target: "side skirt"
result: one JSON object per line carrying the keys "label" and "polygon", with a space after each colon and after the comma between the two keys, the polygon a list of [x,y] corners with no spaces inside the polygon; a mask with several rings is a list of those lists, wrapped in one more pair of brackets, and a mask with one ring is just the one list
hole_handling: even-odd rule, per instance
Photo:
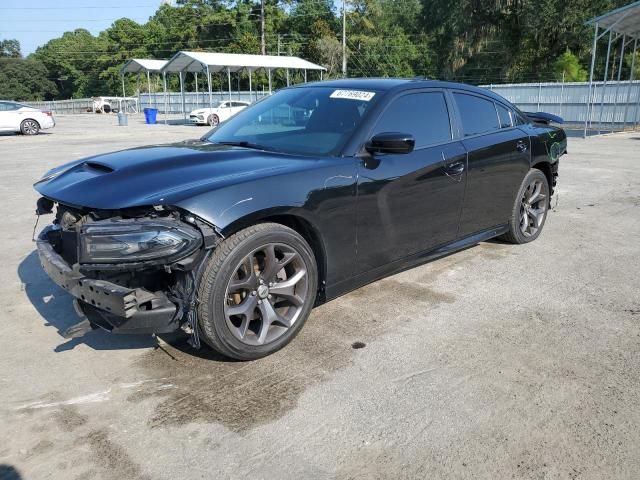
{"label": "side skirt", "polygon": [[359,275],[340,282],[336,284],[327,286],[326,291],[326,297],[327,301],[334,299],[356,289],[375,281],[389,276],[415,267],[428,262],[454,253],[503,234],[508,231],[508,225],[506,224],[481,231],[457,240],[451,243],[443,245],[431,250],[420,252],[381,266]]}

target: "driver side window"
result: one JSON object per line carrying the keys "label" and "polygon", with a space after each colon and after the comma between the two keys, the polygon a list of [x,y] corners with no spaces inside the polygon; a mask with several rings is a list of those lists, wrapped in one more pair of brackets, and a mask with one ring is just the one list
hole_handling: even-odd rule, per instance
{"label": "driver side window", "polygon": [[396,132],[414,135],[416,149],[430,145],[445,143],[452,139],[448,110],[443,92],[424,92],[404,95],[393,100],[378,121],[373,131],[373,135],[386,132]]}

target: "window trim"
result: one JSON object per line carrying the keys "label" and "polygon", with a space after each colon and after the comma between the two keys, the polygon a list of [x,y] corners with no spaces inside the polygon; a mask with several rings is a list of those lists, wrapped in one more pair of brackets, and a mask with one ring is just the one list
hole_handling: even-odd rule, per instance
{"label": "window trim", "polygon": [[361,150],[364,148],[364,144],[371,139],[373,132],[379,121],[392,104],[394,102],[400,98],[408,95],[424,93],[441,93],[443,96],[449,119],[449,125],[450,139],[447,141],[428,144],[417,147],[412,151],[417,151],[442,145],[446,145],[459,140],[456,136],[456,130],[454,120],[454,113],[451,108],[446,89],[434,87],[436,88],[419,88],[402,90],[388,99],[386,103],[375,119],[371,119],[371,126],[368,130],[363,143]]}
{"label": "window trim", "polygon": [[[478,93],[460,89],[451,89],[452,102],[453,102],[456,109],[460,135],[459,139],[462,140],[484,136],[507,130],[507,128],[500,128],[472,135],[465,136],[464,131],[461,114],[454,96],[455,93],[477,97],[483,100],[485,100],[493,104],[498,126],[500,126],[500,121],[497,109],[495,104],[496,100],[488,96]],[[513,126],[509,128],[514,128]]]}
{"label": "window trim", "polygon": [[[515,123],[515,113],[512,108],[510,108],[500,102],[496,101],[494,101],[494,103],[496,110],[498,114],[498,118],[500,125],[500,130],[507,130],[516,126]],[[507,112],[508,113],[511,124],[509,127],[502,127],[498,107],[500,107],[504,108]]]}

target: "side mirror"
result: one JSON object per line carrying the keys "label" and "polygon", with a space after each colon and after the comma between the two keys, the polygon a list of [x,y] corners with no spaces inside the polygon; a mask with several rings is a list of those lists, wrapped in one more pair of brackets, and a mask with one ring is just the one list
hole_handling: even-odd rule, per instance
{"label": "side mirror", "polygon": [[398,132],[386,132],[377,134],[368,141],[364,148],[370,153],[406,154],[412,152],[415,146],[415,139],[412,135]]}

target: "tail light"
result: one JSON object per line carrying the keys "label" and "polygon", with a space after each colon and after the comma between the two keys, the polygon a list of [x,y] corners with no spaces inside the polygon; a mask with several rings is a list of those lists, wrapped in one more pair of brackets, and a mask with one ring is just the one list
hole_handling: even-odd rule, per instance
{"label": "tail light", "polygon": [[50,111],[44,111],[41,113],[43,113],[48,116],[52,117],[53,115],[54,114]]}

